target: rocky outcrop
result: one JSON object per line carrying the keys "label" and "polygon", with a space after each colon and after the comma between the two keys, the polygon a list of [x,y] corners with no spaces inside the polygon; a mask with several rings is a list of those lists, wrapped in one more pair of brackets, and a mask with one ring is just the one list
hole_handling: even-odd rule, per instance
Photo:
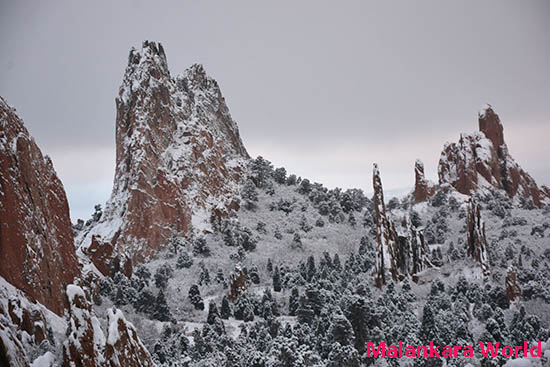
{"label": "rocky outcrop", "polygon": [[427,199],[435,194],[435,189],[433,183],[429,181],[425,178],[424,170],[424,166],[423,162],[417,159],[415,162],[415,181],[414,194],[413,192],[415,202],[418,203],[426,201]]}
{"label": "rocky outcrop", "polygon": [[242,293],[243,294],[246,290],[246,275],[242,269],[238,264],[230,275],[229,280],[229,300],[236,301]]}
{"label": "rocky outcrop", "polygon": [[379,170],[377,164],[374,164],[373,173],[374,202],[376,222],[376,232],[377,248],[375,268],[375,281],[377,287],[382,287],[386,282],[387,272],[394,281],[400,281],[407,277],[411,276],[414,281],[417,281],[417,274],[428,267],[432,266],[428,258],[428,250],[424,241],[423,230],[412,225],[410,218],[406,216],[401,220],[401,224],[396,226],[394,221],[390,219],[385,207],[382,184]]}
{"label": "rocky outcrop", "polygon": [[69,302],[69,324],[67,332],[68,337],[63,346],[63,367],[92,367],[96,366],[123,367],[150,367],[154,365],[150,355],[139,338],[133,325],[126,320],[120,310],[114,309],[108,310],[108,330],[106,339],[99,321],[92,311],[91,304],[82,288],[70,284],[67,288],[67,295]]}
{"label": "rocky outcrop", "polygon": [[238,208],[238,186],[248,155],[241,141],[236,123],[232,119],[217,82],[208,76],[201,65],[193,65],[182,75],[172,77],[168,69],[166,56],[162,45],[145,41],[141,50],[131,49],[123,82],[116,100],[117,113],[116,124],[116,169],[113,191],[100,222],[78,241],[83,254],[88,255],[103,274],[107,274],[114,258],[120,258],[121,268],[129,268],[124,263],[128,261],[132,264],[145,261],[165,245],[173,232],[186,237],[193,230],[207,230],[213,217],[225,215],[232,208]]}
{"label": "rocky outcrop", "polygon": [[149,353],[137,335],[136,330],[132,324],[127,321],[120,310],[114,309],[108,309],[108,321],[109,327],[105,355],[109,367],[151,367],[154,365]]}
{"label": "rocky outcrop", "polygon": [[67,332],[68,337],[63,346],[63,367],[85,367],[83,366],[95,367],[104,366],[105,362],[105,358],[103,354],[103,347],[105,343],[105,338],[100,326],[99,320],[93,315],[90,302],[87,299],[83,289],[75,285],[69,285],[66,292],[69,302],[69,324]]}
{"label": "rocky outcrop", "polygon": [[489,262],[486,237],[485,232],[485,226],[481,216],[479,205],[472,200],[470,200],[466,226],[467,230],[467,254],[477,260],[480,264],[484,275],[490,275]]}
{"label": "rocky outcrop", "polygon": [[376,267],[375,269],[376,273],[376,284],[379,288],[386,283],[386,273],[389,272],[394,280],[397,280],[397,269],[394,256],[394,252],[396,245],[396,238],[395,229],[386,214],[386,209],[384,199],[382,183],[377,163],[373,164],[373,179],[374,201],[376,224],[376,238],[377,242]]}
{"label": "rocky outcrop", "polygon": [[505,279],[506,293],[507,297],[510,302],[513,302],[520,297],[521,293],[521,289],[518,284],[517,279],[517,271],[516,266],[510,265],[507,270],[507,274]]}
{"label": "rocky outcrop", "polygon": [[532,200],[535,205],[540,206],[542,200],[550,196],[538,187],[533,178],[519,166],[511,156],[504,140],[503,127],[498,116],[489,104],[479,114],[479,132],[471,134],[461,134],[460,138],[458,143],[447,143],[444,147],[439,163],[438,171],[440,185],[449,184],[461,193],[469,195],[481,188],[494,188],[504,190],[509,196]]}
{"label": "rocky outcrop", "polygon": [[75,252],[67,199],[62,183],[57,176],[49,157],[44,157],[13,108],[0,97],[0,275],[13,285],[22,290],[31,298],[38,301],[60,316],[65,308],[65,289],[80,273]]}

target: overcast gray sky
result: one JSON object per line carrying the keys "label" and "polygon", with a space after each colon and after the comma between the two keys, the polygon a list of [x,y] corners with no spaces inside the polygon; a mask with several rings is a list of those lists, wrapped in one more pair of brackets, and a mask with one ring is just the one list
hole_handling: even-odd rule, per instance
{"label": "overcast gray sky", "polygon": [[202,63],[209,74],[218,80],[250,155],[261,155],[291,171],[333,187],[358,187],[371,192],[372,161],[379,162],[385,189],[391,193],[411,187],[414,181],[413,166],[415,158],[424,160],[428,176],[436,181],[438,160],[444,141],[457,141],[459,133],[477,130],[477,110],[489,101],[503,120],[506,140],[512,155],[540,183],[550,185],[550,1],[322,1],[184,1],[172,2],[118,1],[0,1],[0,94],[15,108],[44,152],[50,155],[68,194],[73,218],[89,216],[94,203],[105,203],[110,193],[114,171],[115,97],[122,79],[129,50],[146,39],[163,42],[172,74],[179,74],[194,62]]}

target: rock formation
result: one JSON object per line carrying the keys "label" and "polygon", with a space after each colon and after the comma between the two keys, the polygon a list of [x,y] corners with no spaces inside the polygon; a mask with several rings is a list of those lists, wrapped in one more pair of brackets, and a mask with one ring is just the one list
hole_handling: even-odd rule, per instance
{"label": "rock formation", "polygon": [[467,254],[477,260],[481,265],[482,271],[484,275],[490,275],[487,247],[487,243],[485,233],[485,226],[481,216],[479,205],[472,200],[470,200],[469,210],[467,218]]}
{"label": "rock formation", "polygon": [[498,116],[488,104],[479,114],[479,131],[472,134],[461,134],[458,144],[453,142],[445,144],[439,163],[439,181],[440,185],[449,184],[461,193],[468,195],[481,188],[495,188],[504,190],[509,196],[532,200],[535,205],[540,206],[542,200],[550,197],[545,191],[539,188],[533,178],[519,166],[511,156],[504,140],[503,127]]}
{"label": "rock formation", "polygon": [[521,294],[521,289],[517,282],[517,271],[516,266],[510,265],[507,270],[506,280],[505,278],[506,293],[507,297],[510,302],[514,302]]}
{"label": "rock formation", "polygon": [[69,306],[69,315],[68,338],[65,342],[63,348],[63,367],[82,367],[86,366],[93,367],[97,367],[105,365],[105,359],[102,348],[105,343],[105,338],[100,326],[99,320],[93,315],[90,302],[87,299],[83,289],[75,285],[69,285],[67,288],[67,294]]}
{"label": "rock formation", "polygon": [[415,178],[414,199],[416,203],[423,202],[427,200],[429,196],[430,197],[434,195],[435,191],[434,185],[429,181],[425,178],[424,169],[424,164],[418,158],[415,162]]}
{"label": "rock formation", "polygon": [[232,119],[216,81],[207,76],[201,65],[193,65],[182,75],[171,77],[162,45],[145,41],[141,50],[131,49],[123,82],[116,100],[116,167],[113,191],[100,223],[79,239],[80,250],[89,257],[103,274],[108,274],[114,258],[118,257],[122,268],[131,270],[131,264],[145,261],[166,243],[172,233],[188,236],[193,229],[200,231],[208,229],[213,217],[226,215],[228,210],[238,208],[238,183],[249,156],[241,141],[236,123]]}
{"label": "rock formation", "polygon": [[58,178],[49,157],[44,157],[34,140],[29,134],[15,111],[0,96],[0,275],[13,285],[22,290],[31,298],[38,301],[59,315],[63,314],[65,306],[65,288],[80,272],[75,252],[67,199],[62,183]]}
{"label": "rock formation", "polygon": [[108,328],[107,339],[101,328],[99,321],[92,311],[90,303],[83,289],[75,285],[68,285],[67,290],[67,296],[69,300],[69,316],[68,337],[63,346],[63,367],[92,367],[96,366],[123,367],[150,367],[154,365],[150,355],[139,338],[135,329],[124,317],[121,311],[116,309],[108,310]]}
{"label": "rock formation", "polygon": [[243,294],[246,290],[246,275],[242,269],[238,264],[230,275],[229,280],[229,300],[233,301],[233,302],[237,300],[241,294]]}
{"label": "rock formation", "polygon": [[383,193],[383,187],[377,163],[373,164],[373,177],[374,203],[376,218],[376,238],[378,246],[376,260],[376,284],[379,288],[386,283],[386,272],[389,271],[393,279],[397,281],[397,270],[394,256],[394,252],[396,245],[395,229],[387,217]]}
{"label": "rock formation", "polygon": [[428,258],[428,250],[424,241],[423,230],[419,228],[415,228],[407,216],[402,219],[401,225],[396,228],[395,223],[390,219],[385,207],[382,184],[379,170],[377,164],[374,164],[373,173],[374,202],[376,221],[376,238],[378,247],[377,250],[375,268],[375,281],[377,287],[382,287],[386,282],[386,274],[388,271],[394,281],[401,281],[406,277],[411,276],[414,281],[417,281],[417,273],[432,265]]}
{"label": "rock formation", "polygon": [[135,327],[125,319],[121,311],[116,309],[108,309],[108,321],[109,327],[107,339],[107,343],[105,349],[105,355],[110,367],[151,367],[154,365],[150,355],[143,344],[138,337]]}

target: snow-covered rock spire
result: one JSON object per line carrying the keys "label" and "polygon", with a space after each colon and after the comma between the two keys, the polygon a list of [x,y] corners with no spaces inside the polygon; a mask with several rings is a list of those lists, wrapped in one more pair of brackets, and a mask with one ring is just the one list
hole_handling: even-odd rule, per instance
{"label": "snow-covered rock spire", "polygon": [[165,245],[173,232],[187,237],[193,231],[208,230],[211,218],[226,215],[229,210],[238,208],[238,183],[249,156],[241,140],[237,126],[230,114],[217,82],[207,75],[202,65],[195,64],[180,75],[171,78],[164,49],[161,44],[145,41],[141,50],[132,49],[117,100],[116,137],[116,167],[113,191],[100,223],[79,239],[81,254],[90,258],[103,274],[108,274],[115,257],[119,257],[121,262],[143,262]]}

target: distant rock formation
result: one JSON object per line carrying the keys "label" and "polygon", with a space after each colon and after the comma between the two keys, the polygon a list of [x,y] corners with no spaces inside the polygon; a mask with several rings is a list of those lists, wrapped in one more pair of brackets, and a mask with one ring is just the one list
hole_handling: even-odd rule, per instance
{"label": "distant rock formation", "polygon": [[376,227],[376,238],[378,246],[376,256],[376,273],[375,280],[377,287],[381,287],[386,284],[386,273],[389,269],[392,278],[397,282],[397,268],[394,256],[394,253],[397,242],[395,231],[392,224],[389,220],[386,214],[386,209],[384,199],[382,183],[378,166],[375,162],[373,165],[373,178],[374,200]]}
{"label": "distant rock formation", "polygon": [[435,194],[435,189],[433,184],[425,178],[424,170],[424,166],[423,162],[418,159],[415,162],[415,178],[414,199],[416,203],[425,202],[427,199]]}
{"label": "distant rock formation", "polygon": [[65,306],[65,287],[80,275],[80,270],[76,256],[66,195],[62,184],[57,176],[49,157],[44,157],[34,140],[29,134],[15,111],[0,96],[0,275],[12,284],[26,293],[28,297],[38,301],[57,314],[62,316]]}
{"label": "distant rock formation", "polygon": [[481,265],[482,271],[485,276],[490,275],[488,252],[485,231],[485,226],[481,216],[479,205],[472,200],[470,200],[469,209],[467,219],[467,254],[477,260]]}
{"label": "distant rock formation", "polygon": [[549,193],[538,187],[534,179],[517,164],[509,153],[504,140],[503,127],[498,116],[488,104],[479,114],[479,131],[471,134],[461,134],[458,144],[454,143],[446,143],[442,152],[438,169],[440,185],[449,184],[461,193],[469,195],[481,188],[490,187],[504,190],[509,196],[532,200],[535,205],[540,206],[543,199],[550,198]]}
{"label": "distant rock formation", "polygon": [[401,221],[401,226],[397,226],[389,217],[385,207],[382,183],[379,170],[376,162],[373,167],[373,181],[377,247],[375,267],[375,282],[377,287],[382,287],[386,282],[387,272],[394,281],[400,281],[411,275],[414,281],[418,280],[416,274],[428,267],[432,266],[428,258],[428,251],[424,242],[424,238],[422,229],[415,228],[411,223],[410,218],[406,217]]}
{"label": "distant rock formation", "polygon": [[100,222],[77,241],[83,254],[87,255],[103,274],[108,274],[115,258],[119,259],[121,268],[131,273],[132,264],[144,262],[165,245],[173,232],[187,237],[192,229],[199,231],[208,229],[213,218],[226,215],[230,209],[238,209],[238,183],[249,157],[242,143],[236,123],[232,119],[217,82],[208,76],[201,65],[193,65],[182,75],[170,77],[163,45],[145,41],[141,50],[131,49],[123,82],[117,99],[116,138],[116,167],[113,191]]}
{"label": "distant rock formation", "polygon": [[505,281],[506,290],[506,294],[509,301],[513,302],[520,297],[521,293],[521,289],[517,282],[517,270],[515,266],[511,265],[507,268],[507,273]]}

